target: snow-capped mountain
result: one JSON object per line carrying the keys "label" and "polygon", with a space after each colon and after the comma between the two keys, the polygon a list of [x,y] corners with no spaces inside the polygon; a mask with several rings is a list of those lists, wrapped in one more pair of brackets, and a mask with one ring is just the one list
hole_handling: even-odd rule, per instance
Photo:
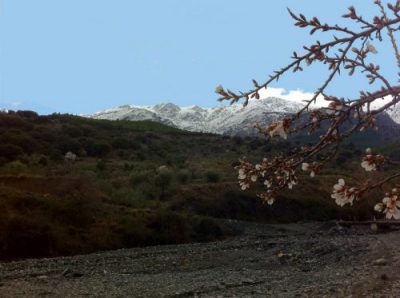
{"label": "snow-capped mountain", "polygon": [[266,124],[271,122],[288,114],[295,113],[302,105],[295,102],[273,97],[268,98],[257,100],[250,100],[248,105],[244,107],[240,104],[210,108],[202,108],[198,106],[180,107],[171,103],[160,104],[149,106],[144,106],[126,105],[96,113],[91,118],[114,120],[151,120],[174,126],[185,130],[199,132],[207,132],[220,134],[239,135],[252,135],[257,133],[253,126],[255,123]]}
{"label": "snow-capped mountain", "polygon": [[397,105],[391,109],[387,112],[389,115],[393,120],[395,122],[399,124],[400,124],[400,105]]}
{"label": "snow-capped mountain", "polygon": [[[250,100],[248,106],[244,107],[242,104],[238,104],[208,108],[202,108],[198,106],[180,107],[171,103],[166,103],[149,106],[144,106],[126,105],[96,113],[90,117],[97,119],[119,120],[130,120],[134,121],[145,120],[150,120],[177,127],[184,130],[199,132],[205,132],[228,135],[253,136],[258,136],[258,132],[254,127],[255,123],[266,125],[277,119],[296,112],[303,106],[300,103],[274,97],[268,97],[268,98],[256,100],[257,99]],[[393,108],[386,114],[382,114],[378,118],[379,135],[385,139],[398,139],[400,130],[400,105]]]}

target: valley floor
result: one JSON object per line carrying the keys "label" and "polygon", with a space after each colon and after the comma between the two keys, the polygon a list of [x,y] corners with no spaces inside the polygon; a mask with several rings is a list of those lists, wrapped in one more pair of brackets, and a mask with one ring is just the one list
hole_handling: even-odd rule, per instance
{"label": "valley floor", "polygon": [[112,251],[87,255],[49,259],[42,259],[5,263],[0,263],[0,292],[2,297],[191,297],[339,297],[343,296],[364,297],[399,297],[400,291],[400,231],[385,233],[374,233],[367,228],[358,227],[350,229],[338,227],[333,223],[317,223],[278,225],[264,225],[233,221],[228,223],[242,230],[242,235],[217,242],[192,244],[159,246]]}

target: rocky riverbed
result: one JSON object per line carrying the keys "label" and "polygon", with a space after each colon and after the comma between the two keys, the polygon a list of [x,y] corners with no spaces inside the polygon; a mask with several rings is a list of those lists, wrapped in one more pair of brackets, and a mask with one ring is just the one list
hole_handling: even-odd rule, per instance
{"label": "rocky riverbed", "polygon": [[400,231],[392,231],[381,233],[374,232],[368,227],[343,228],[333,223],[313,223],[278,225],[265,225],[234,221],[230,221],[225,224],[240,231],[240,235],[219,242],[161,246],[119,250],[79,256],[0,263],[0,297],[7,297],[350,297],[400,297]]}

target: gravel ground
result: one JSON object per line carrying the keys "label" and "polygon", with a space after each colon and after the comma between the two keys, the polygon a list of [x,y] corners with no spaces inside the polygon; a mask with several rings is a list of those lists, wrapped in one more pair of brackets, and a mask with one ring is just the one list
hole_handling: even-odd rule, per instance
{"label": "gravel ground", "polygon": [[220,242],[192,244],[159,246],[119,250],[79,256],[48,259],[39,259],[5,263],[0,263],[0,297],[214,297],[400,297],[400,232],[373,233],[368,227],[342,228],[333,223],[315,223],[280,225],[263,225],[229,220],[229,225],[241,230],[240,236],[230,238]]}

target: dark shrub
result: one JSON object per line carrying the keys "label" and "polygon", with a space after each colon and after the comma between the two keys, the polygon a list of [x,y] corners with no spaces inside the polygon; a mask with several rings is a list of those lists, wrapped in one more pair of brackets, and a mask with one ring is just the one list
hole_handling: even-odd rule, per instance
{"label": "dark shrub", "polygon": [[48,164],[48,158],[45,156],[41,156],[38,161],[38,164],[43,166],[47,166]]}
{"label": "dark shrub", "polygon": [[57,141],[58,147],[59,150],[64,154],[70,151],[71,152],[80,152],[81,148],[81,144],[76,140],[70,137],[66,136],[60,136]]}
{"label": "dark shrub", "polygon": [[17,156],[23,154],[23,149],[20,147],[15,145],[7,144],[0,144],[0,156],[9,161],[15,160]]}
{"label": "dark shrub", "polygon": [[36,112],[28,110],[20,110],[16,112],[17,115],[25,118],[31,119],[35,119],[39,118],[39,116]]}
{"label": "dark shrub", "polygon": [[98,171],[104,171],[106,168],[106,163],[102,160],[98,162],[97,161],[96,168]]}
{"label": "dark shrub", "polygon": [[150,228],[155,229],[154,238],[154,243],[166,244],[167,243],[182,243],[188,241],[190,236],[190,228],[188,224],[187,219],[182,215],[177,213],[169,212],[159,212],[156,216],[152,223],[150,224]]}
{"label": "dark shrub", "polygon": [[5,240],[1,255],[5,255],[9,257],[39,257],[52,255],[52,238],[49,225],[44,224],[36,221],[28,216],[15,216],[8,220],[4,233],[1,238]]}
{"label": "dark shrub", "polygon": [[186,184],[188,182],[191,175],[189,171],[185,169],[183,169],[178,172],[177,177],[178,181],[182,184]]}
{"label": "dark shrub", "polygon": [[220,174],[214,171],[207,171],[205,175],[206,179],[207,182],[216,183],[220,181],[221,179],[221,178]]}
{"label": "dark shrub", "polygon": [[201,219],[199,223],[194,227],[194,229],[196,240],[201,241],[208,241],[217,239],[223,236],[223,232],[221,228],[218,223],[214,220],[209,218],[203,218],[205,219]]}
{"label": "dark shrub", "polygon": [[136,186],[144,182],[148,181],[150,174],[145,172],[133,172],[130,177],[130,181],[132,186]]}
{"label": "dark shrub", "polygon": [[80,127],[76,126],[67,125],[63,125],[62,130],[63,130],[63,134],[65,134],[73,138],[77,138],[82,136],[83,134],[83,132]]}
{"label": "dark shrub", "polygon": [[112,141],[112,147],[115,149],[134,149],[132,150],[138,149],[140,148],[139,144],[138,144],[134,141],[128,138],[118,137]]}
{"label": "dark shrub", "polygon": [[168,188],[171,184],[173,179],[173,174],[171,170],[169,169],[161,169],[155,177],[155,185],[159,187],[161,191],[161,195],[160,197],[162,200],[165,196],[165,193]]}
{"label": "dark shrub", "polygon": [[93,141],[89,143],[86,149],[86,151],[89,156],[100,157],[104,156],[110,152],[111,150],[111,145],[105,142],[97,141]]}

